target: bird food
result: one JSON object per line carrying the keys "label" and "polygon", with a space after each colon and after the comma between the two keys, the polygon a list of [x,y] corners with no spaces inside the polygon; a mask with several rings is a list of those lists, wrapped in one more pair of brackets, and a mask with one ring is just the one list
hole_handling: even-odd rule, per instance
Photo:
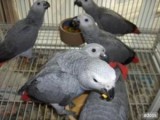
{"label": "bird food", "polygon": [[76,24],[75,22],[74,24],[73,18],[70,18],[66,19],[62,21],[61,22],[59,27],[60,35],[61,40],[66,44],[70,46],[78,46],[84,43],[84,40],[82,35],[79,29]]}
{"label": "bird food", "polygon": [[75,33],[80,33],[80,29],[76,27],[76,23],[71,20],[73,19],[70,19],[66,21],[63,23],[63,29],[68,32]]}
{"label": "bird food", "polygon": [[101,95],[103,99],[107,99],[109,97],[105,94],[103,94]]}

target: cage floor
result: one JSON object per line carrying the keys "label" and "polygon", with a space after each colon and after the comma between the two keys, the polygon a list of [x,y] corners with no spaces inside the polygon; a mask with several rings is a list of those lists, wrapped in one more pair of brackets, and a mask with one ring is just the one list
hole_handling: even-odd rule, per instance
{"label": "cage floor", "polygon": [[[33,102],[26,103],[22,102],[17,94],[17,89],[25,83],[28,78],[37,73],[37,72],[46,61],[51,56],[56,52],[68,49],[75,49],[75,48],[64,45],[60,40],[58,31],[41,31],[37,42],[35,46],[34,53],[34,58],[28,63],[22,58],[17,57],[9,61],[3,65],[0,69],[0,120],[52,120],[61,119],[61,117],[57,116],[54,111],[50,106],[40,104],[32,103]],[[129,67],[129,73],[128,78],[126,81],[126,89],[128,94],[130,110],[130,116],[129,120],[143,120],[143,114],[146,113],[154,98],[157,92],[160,87],[160,80],[159,82],[160,75],[160,71],[158,71],[157,65],[153,56],[154,56],[155,52],[151,49],[154,45],[155,35],[144,35],[146,34],[138,36],[130,35],[123,37],[123,41],[125,42],[137,51],[138,56],[140,59],[140,63],[136,64],[131,64],[127,67]],[[135,43],[139,42],[139,46],[135,45]]]}

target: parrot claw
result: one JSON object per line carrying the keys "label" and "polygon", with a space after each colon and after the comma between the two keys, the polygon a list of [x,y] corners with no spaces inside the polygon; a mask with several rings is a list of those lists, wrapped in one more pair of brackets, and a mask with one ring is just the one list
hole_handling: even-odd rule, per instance
{"label": "parrot claw", "polygon": [[64,116],[64,120],[68,120],[75,119],[75,120],[79,117],[76,115],[76,112],[71,112],[73,111],[66,110],[66,114],[67,113],[65,117]]}
{"label": "parrot claw", "polygon": [[30,59],[25,57],[23,58],[22,58],[25,64],[29,64],[30,63]]}
{"label": "parrot claw", "polygon": [[0,63],[0,67],[4,66],[3,65],[3,63]]}
{"label": "parrot claw", "polygon": [[76,113],[69,110],[66,110],[64,106],[60,106],[59,104],[51,104],[51,106],[55,109],[58,114],[67,118],[67,117],[71,118],[69,117],[75,117],[73,118],[77,117]]}
{"label": "parrot claw", "polygon": [[68,115],[70,115],[76,117],[77,117],[76,113],[71,111],[68,111],[67,109]]}
{"label": "parrot claw", "polygon": [[77,120],[78,117],[75,112],[70,111],[66,110],[66,113],[68,114],[64,115],[60,115],[62,116],[62,120]]}
{"label": "parrot claw", "polygon": [[76,106],[74,103],[75,102],[71,102],[70,104],[69,102],[69,108],[72,108]]}
{"label": "parrot claw", "polygon": [[21,61],[25,64],[29,64],[35,61],[36,57],[36,56],[31,58],[23,57],[21,55],[20,60],[23,60]]}

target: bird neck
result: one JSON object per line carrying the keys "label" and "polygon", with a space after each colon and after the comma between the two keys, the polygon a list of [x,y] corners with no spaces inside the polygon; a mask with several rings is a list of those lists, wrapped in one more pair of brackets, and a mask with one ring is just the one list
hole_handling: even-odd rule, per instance
{"label": "bird neck", "polygon": [[[88,29],[82,30],[82,34],[84,38],[87,43],[92,43],[98,40],[95,38],[98,38],[99,32],[100,31],[98,27],[95,27],[95,28],[91,30],[90,29],[86,30]],[[93,33],[93,31],[94,31],[94,32]]]}
{"label": "bird neck", "polygon": [[44,13],[39,13],[35,11],[31,10],[30,10],[26,18],[28,24],[36,25],[37,27],[41,27],[41,26],[43,23],[44,17]]}
{"label": "bird neck", "polygon": [[79,90],[81,93],[81,94],[85,92],[85,91],[89,91],[90,89],[85,88],[84,86],[79,83],[79,87],[80,85]]}
{"label": "bird neck", "polygon": [[95,2],[91,2],[93,3],[89,6],[85,6],[83,7],[86,13],[92,16],[92,17],[97,15],[98,9],[99,8],[97,4]]}

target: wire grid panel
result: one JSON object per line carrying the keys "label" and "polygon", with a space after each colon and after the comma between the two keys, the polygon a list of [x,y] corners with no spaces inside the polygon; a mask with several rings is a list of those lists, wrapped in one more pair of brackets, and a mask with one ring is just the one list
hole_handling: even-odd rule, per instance
{"label": "wire grid panel", "polygon": [[[49,57],[53,56],[55,52],[62,51],[69,49],[78,49],[76,48],[72,48],[68,46],[61,42],[58,31],[49,31],[40,31],[37,43],[35,46],[34,52],[35,58],[28,64],[21,58],[15,58],[6,63],[0,70],[0,119],[5,120],[13,120],[17,119],[17,120],[21,119],[28,120],[30,119],[35,120],[48,120],[61,119],[54,111],[50,106],[29,102],[30,103],[25,103],[20,100],[20,96],[17,94],[17,90],[32,76],[36,74],[41,67],[46,62]],[[135,65],[136,64],[129,64],[129,74],[128,78],[126,82],[126,89],[128,94],[130,109],[130,116],[129,120],[140,120],[143,118],[143,114],[146,113],[157,92],[160,87],[160,82],[159,80],[160,76],[160,72],[157,66],[159,63],[156,56],[160,54],[160,49],[156,50],[152,50],[156,36],[157,35],[151,35],[146,37],[145,34],[139,36],[139,40],[142,37],[145,42],[141,41],[143,43],[141,47],[137,50],[138,56],[140,59],[140,63]],[[131,41],[135,39],[136,36],[138,40],[138,36],[134,35],[129,35],[126,37],[125,35],[121,40],[127,42],[125,43],[135,48]],[[149,49],[145,47],[149,45],[147,44],[151,45]],[[38,40],[40,43],[39,45]]]}
{"label": "wire grid panel", "polygon": [[[157,32],[160,27],[160,0],[93,0],[100,6],[101,6],[109,8],[117,12],[123,16],[127,19],[133,22],[143,31],[153,31]],[[51,5],[51,6],[47,11],[45,15],[44,24],[46,26],[58,26],[61,21],[66,18],[69,18],[84,12],[82,8],[78,8],[77,6],[74,6],[74,0],[47,0]],[[18,19],[20,19],[25,18],[28,12],[30,7],[33,3],[36,0],[12,0],[13,4],[13,10],[10,10],[8,14],[7,14],[10,18],[14,18],[18,17]],[[0,23],[6,23],[5,19],[6,15],[0,13],[0,19],[1,17],[4,21]],[[2,11],[6,12],[5,8],[3,8],[5,3],[3,0],[3,5],[1,1]],[[10,7],[8,0],[6,0],[6,6],[8,10]]]}
{"label": "wire grid panel", "polygon": [[[49,57],[53,56],[55,52],[62,51],[69,49],[79,49],[77,48],[70,47],[61,42],[59,35],[59,31],[56,30],[61,20],[66,19],[64,18],[72,17],[80,13],[85,12],[80,8],[73,6],[74,0],[48,0],[51,4],[51,8],[46,12],[45,18],[44,25],[39,33],[38,38],[34,47],[34,54],[35,58],[28,64],[21,58],[15,58],[5,64],[0,70],[0,120],[22,120],[20,119],[27,120],[31,119],[34,120],[48,120],[61,119],[55,113],[53,109],[50,106],[38,104],[30,102],[28,103],[24,103],[20,100],[20,96],[17,95],[17,91],[31,76],[35,75],[42,65],[46,62]],[[128,79],[126,82],[126,88],[128,95],[130,106],[130,116],[129,120],[139,120],[143,119],[143,114],[146,113],[160,86],[159,80],[160,76],[160,46],[158,43],[159,40],[156,34],[149,34],[133,35],[131,34],[120,37],[121,40],[131,47],[136,50],[140,59],[140,63],[136,65],[134,64],[129,65],[129,74]],[[98,0],[94,0],[101,6],[105,6],[114,10],[121,14],[128,19],[137,24],[140,28],[144,28],[149,30],[150,32],[154,31],[158,31],[159,27],[159,0]],[[20,19],[25,17],[30,5],[34,2],[31,0],[14,0],[16,8],[17,13]],[[1,25],[1,29],[0,34],[3,39],[9,27],[5,27],[6,23]],[[49,30],[49,28],[55,28],[55,30]]]}

